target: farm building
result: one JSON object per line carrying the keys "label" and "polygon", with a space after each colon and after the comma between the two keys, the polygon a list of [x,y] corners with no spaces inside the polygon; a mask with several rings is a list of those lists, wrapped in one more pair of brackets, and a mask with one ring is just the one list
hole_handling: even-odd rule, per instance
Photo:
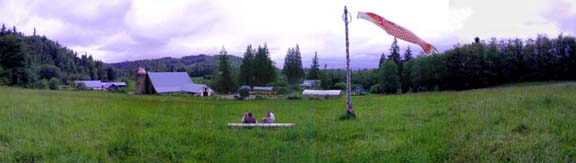
{"label": "farm building", "polygon": [[316,87],[320,84],[320,80],[304,80],[300,86],[302,89],[310,89]]}
{"label": "farm building", "polygon": [[364,95],[366,91],[365,90],[363,86],[362,85],[358,85],[358,87],[357,85],[353,91],[354,95]]}
{"label": "farm building", "polygon": [[89,89],[98,90],[102,90],[102,82],[99,80],[84,80],[80,81],[75,81],[75,85],[77,86],[81,84],[84,84],[85,87]]}
{"label": "farm building", "polygon": [[302,94],[304,95],[315,96],[337,96],[341,95],[341,90],[304,90]]}
{"label": "farm building", "polygon": [[118,91],[120,88],[127,87],[126,83],[124,82],[104,82],[103,85],[103,89],[105,89],[107,91]]}
{"label": "farm building", "polygon": [[75,85],[77,86],[80,84],[84,84],[85,87],[89,89],[96,90],[116,91],[120,88],[126,87],[128,85],[124,82],[102,82],[99,80],[84,80],[80,81],[75,81]]}
{"label": "farm building", "polygon": [[203,84],[194,84],[193,82],[186,72],[147,72],[142,68],[137,69],[137,75],[136,90],[135,94],[165,94],[182,93],[191,94],[195,96],[212,96],[215,92],[210,88]]}
{"label": "farm building", "polygon": [[270,87],[255,86],[253,89],[254,92],[259,95],[272,95],[273,93],[273,87],[269,86]]}

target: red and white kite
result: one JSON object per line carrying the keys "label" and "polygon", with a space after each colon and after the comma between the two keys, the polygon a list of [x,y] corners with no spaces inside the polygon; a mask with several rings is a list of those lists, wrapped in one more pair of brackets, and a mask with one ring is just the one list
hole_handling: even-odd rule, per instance
{"label": "red and white kite", "polygon": [[410,31],[378,15],[371,12],[358,12],[358,18],[361,18],[369,21],[375,24],[386,31],[389,34],[400,39],[419,45],[423,49],[426,54],[429,54],[433,52],[437,53],[437,50],[430,44],[426,42],[421,39],[416,35]]}

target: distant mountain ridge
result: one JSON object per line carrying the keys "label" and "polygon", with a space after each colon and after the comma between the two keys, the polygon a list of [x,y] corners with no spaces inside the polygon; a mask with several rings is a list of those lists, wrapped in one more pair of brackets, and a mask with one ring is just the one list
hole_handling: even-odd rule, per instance
{"label": "distant mountain ridge", "polygon": [[[216,55],[212,56],[203,54],[195,55],[186,56],[179,58],[166,57],[157,59],[147,59],[114,63],[110,63],[109,65],[122,71],[126,73],[129,73],[139,67],[144,67],[147,71],[158,72],[187,72],[191,76],[203,76],[211,74],[215,71],[218,65],[218,56]],[[229,59],[229,64],[234,68],[239,68],[243,58],[231,55],[228,55]]]}

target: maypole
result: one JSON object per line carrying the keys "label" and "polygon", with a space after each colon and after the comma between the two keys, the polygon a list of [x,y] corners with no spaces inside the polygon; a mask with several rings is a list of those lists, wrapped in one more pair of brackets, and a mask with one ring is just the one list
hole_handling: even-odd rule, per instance
{"label": "maypole", "polygon": [[355,113],[353,112],[351,96],[350,94],[351,92],[351,74],[350,65],[349,44],[348,29],[348,25],[351,21],[352,20],[348,18],[349,13],[346,6],[344,6],[344,9],[343,20],[345,24],[345,36],[346,56],[346,114],[341,118],[344,119],[355,118]]}

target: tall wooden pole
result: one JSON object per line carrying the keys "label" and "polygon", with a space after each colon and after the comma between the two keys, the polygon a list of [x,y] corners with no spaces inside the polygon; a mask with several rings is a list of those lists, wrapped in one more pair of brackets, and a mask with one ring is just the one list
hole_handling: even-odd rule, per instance
{"label": "tall wooden pole", "polygon": [[346,55],[346,107],[347,115],[350,116],[354,116],[355,118],[355,115],[352,108],[352,102],[350,92],[351,94],[351,74],[350,65],[349,46],[348,27],[349,22],[350,24],[351,19],[349,20],[348,16],[349,14],[346,6],[344,6],[344,13],[343,17],[345,24],[345,35]]}

